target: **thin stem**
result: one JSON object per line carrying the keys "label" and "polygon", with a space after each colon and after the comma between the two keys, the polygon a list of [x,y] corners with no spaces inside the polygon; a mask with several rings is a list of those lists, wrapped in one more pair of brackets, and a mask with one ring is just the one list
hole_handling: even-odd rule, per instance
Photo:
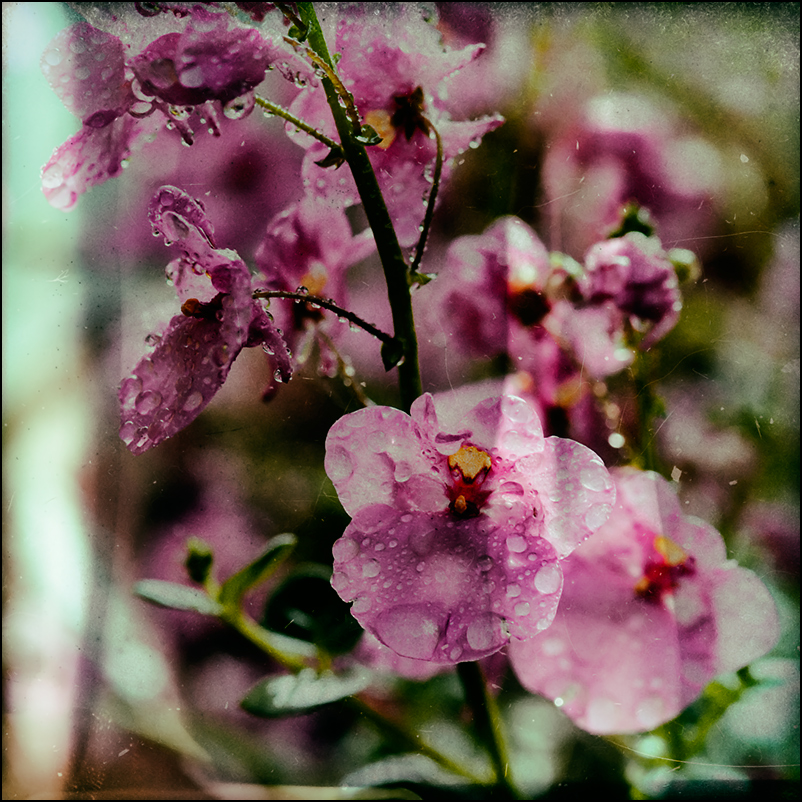
{"label": "thin stem", "polygon": [[348,320],[383,342],[392,342],[395,338],[375,326],[365,321],[355,314],[336,305],[333,301],[298,291],[278,291],[256,290],[251,297],[255,299],[283,298],[306,302],[319,306],[335,313],[339,316]]}
{"label": "thin stem", "polygon": [[357,697],[348,697],[347,702],[359,712],[365,716],[383,732],[398,741],[403,747],[412,750],[429,758],[452,773],[465,778],[478,785],[484,785],[485,781],[438,751],[424,743],[418,734],[409,731],[397,723],[387,718]]}
{"label": "thin stem", "polygon": [[294,12],[290,4],[288,3],[281,3],[277,2],[275,5],[284,15],[288,19],[300,30],[305,30],[305,26],[303,22]]}
{"label": "thin stem", "polygon": [[[412,403],[422,392],[418,361],[418,348],[411,302],[410,289],[407,278],[407,267],[373,169],[363,145],[355,140],[349,121],[339,101],[339,96],[332,82],[326,76],[322,81],[341,141],[344,154],[352,173],[371,228],[373,232],[386,281],[394,328],[394,335],[403,348],[403,361],[398,364],[401,406],[407,412]],[[333,70],[333,64],[312,3],[298,3],[300,15],[309,28],[309,44]]]}
{"label": "thin stem", "polygon": [[337,143],[323,134],[312,126],[296,117],[283,107],[268,100],[256,94],[255,99],[256,104],[269,111],[270,113],[283,118],[299,129],[307,133],[333,150],[337,152],[341,152],[341,146]]}
{"label": "thin stem", "polygon": [[509,799],[522,799],[509,774],[509,759],[504,739],[501,718],[496,701],[489,692],[478,662],[466,662],[457,664],[457,671],[468,703],[473,713],[475,726],[482,741],[486,746],[495,770],[497,785]]}
{"label": "thin stem", "polygon": [[248,640],[285,667],[293,671],[298,671],[309,666],[309,660],[287,654],[272,643],[271,633],[262,627],[255,621],[240,610],[233,611],[227,610],[221,617],[224,621]]}
{"label": "thin stem", "polygon": [[434,211],[441,176],[443,160],[443,147],[441,138],[435,126],[428,120],[426,120],[427,124],[434,133],[436,139],[437,147],[434,176],[432,186],[427,203],[427,208],[423,224],[414,259],[410,269],[411,276],[417,273],[424,251]]}

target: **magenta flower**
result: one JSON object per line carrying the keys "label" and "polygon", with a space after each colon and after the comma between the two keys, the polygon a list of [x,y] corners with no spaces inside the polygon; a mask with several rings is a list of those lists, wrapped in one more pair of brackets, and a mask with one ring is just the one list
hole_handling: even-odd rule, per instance
{"label": "magenta flower", "polygon": [[710,200],[720,194],[719,156],[711,144],[682,132],[670,109],[659,108],[643,95],[612,93],[594,98],[588,103],[580,119],[555,137],[543,165],[544,184],[555,234],[560,236],[567,252],[577,257],[619,225],[622,206],[633,201],[649,210],[663,242],[672,243],[698,238],[710,230],[714,211]]}
{"label": "magenta flower", "polygon": [[250,272],[234,251],[214,249],[213,229],[201,203],[175,187],[166,186],[158,190],[150,205],[149,216],[155,232],[164,237],[166,244],[177,243],[184,253],[168,265],[167,273],[182,303],[181,314],[173,317],[151,353],[140,361],[120,386],[121,420],[120,436],[132,453],[140,454],[173,435],[193,421],[223,384],[236,357],[244,347],[261,346],[273,354],[278,379],[288,381],[292,373],[286,344],[259,302],[253,300]]}
{"label": "magenta flower", "polygon": [[117,36],[82,21],[60,32],[49,44],[40,62],[46,78],[70,111],[80,117],[84,128],[56,150],[42,171],[42,188],[49,203],[65,211],[73,208],[79,196],[93,186],[118,175],[131,153],[166,127],[176,128],[187,144],[193,143],[192,114],[197,110],[195,120],[219,134],[219,114],[241,119],[254,108],[253,90],[264,78],[267,69],[275,62],[285,76],[300,83],[315,80],[310,66],[282,45],[252,28],[238,28],[228,14],[214,12],[197,4],[190,12],[149,27],[155,32],[180,27],[149,42],[140,40],[141,49],[133,53],[132,34],[124,20],[112,15],[110,27],[126,35],[127,45]]}
{"label": "magenta flower", "polygon": [[[265,277],[267,290],[301,291],[333,301],[342,307],[349,307],[346,286],[346,269],[376,251],[372,232],[369,228],[354,237],[344,210],[316,196],[306,195],[302,200],[272,218],[256,255],[256,260]],[[293,352],[300,356],[306,351],[309,337],[313,336],[320,326],[324,326],[327,337],[320,340],[321,352],[324,356],[330,351],[326,338],[337,338],[342,325],[329,326],[333,314],[313,305],[279,301],[274,304],[276,318]]]}
{"label": "magenta flower", "polygon": [[343,505],[353,520],[335,546],[332,585],[344,600],[354,602],[352,612],[363,626],[401,656],[451,664],[493,654],[511,638],[525,638],[549,626],[555,613],[562,584],[560,561],[605,521],[614,498],[613,485],[600,459],[583,445],[558,438],[544,438],[537,415],[524,400],[514,397],[489,398],[473,406],[457,394],[434,399],[428,393],[414,402],[410,415],[388,407],[370,407],[342,417],[327,436],[325,466]]}
{"label": "magenta flower", "polygon": [[580,290],[588,303],[597,304],[612,300],[616,307],[629,318],[630,323],[638,330],[649,327],[643,346],[648,347],[665,335],[677,322],[682,305],[676,273],[658,239],[634,231],[623,236],[596,243],[585,256],[585,272],[579,281]]}
{"label": "magenta flower", "polygon": [[[453,121],[445,105],[446,78],[474,59],[484,46],[473,45],[454,52],[442,48],[439,31],[407,4],[385,5],[377,16],[370,7],[351,7],[338,22],[331,49],[343,55],[336,68],[347,89],[352,93],[363,122],[373,127],[384,140],[367,150],[402,246],[412,246],[417,241],[429,194],[436,151],[435,139],[428,134],[432,123],[442,137],[444,153],[443,181],[447,180],[452,158],[470,147],[476,147],[482,136],[504,122],[497,114],[474,121]],[[317,165],[329,153],[325,145],[288,126],[288,133],[307,150],[302,174],[310,190],[345,207],[360,202],[353,178],[344,171],[324,168]],[[338,135],[322,88],[302,92],[291,106],[292,112],[335,140]]]}
{"label": "magenta flower", "polygon": [[523,687],[554,700],[580,728],[599,734],[648,731],[673,718],[700,695],[706,684],[720,673],[736,670],[768,652],[779,638],[778,614],[769,592],[756,575],[728,560],[724,543],[718,532],[703,521],[684,515],[670,483],[655,473],[620,468],[612,473],[617,487],[617,504],[607,523],[563,563],[565,582],[559,608],[550,631],[511,645],[510,660]]}

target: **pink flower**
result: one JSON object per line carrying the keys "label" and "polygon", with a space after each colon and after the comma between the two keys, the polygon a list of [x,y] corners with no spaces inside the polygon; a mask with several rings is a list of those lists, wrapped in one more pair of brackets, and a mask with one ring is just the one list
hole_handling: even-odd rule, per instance
{"label": "pink flower", "polygon": [[544,438],[537,415],[524,400],[514,397],[489,398],[475,405],[456,394],[433,399],[428,393],[414,402],[410,415],[388,407],[370,407],[342,417],[327,436],[325,467],[352,522],[334,546],[333,586],[344,600],[353,602],[352,613],[365,628],[401,656],[450,664],[496,653],[510,638],[525,638],[547,627],[554,616],[562,583],[560,561],[605,521],[614,497],[613,485],[600,459],[583,445],[558,438]]}
{"label": "pink flower", "polygon": [[[384,140],[367,150],[402,246],[415,245],[425,213],[425,202],[430,190],[436,151],[435,137],[429,137],[429,126],[433,123],[442,137],[444,153],[443,182],[449,177],[450,161],[504,121],[498,115],[473,121],[453,121],[448,113],[443,99],[446,89],[445,79],[471,61],[483,48],[477,44],[455,52],[442,49],[439,32],[406,4],[383,6],[379,15],[369,6],[352,8],[339,21],[330,49],[343,55],[336,68],[347,89],[352,93],[363,122],[372,126]],[[344,171],[324,168],[317,165],[328,153],[326,146],[288,125],[289,134],[307,150],[303,172],[309,190],[346,207],[360,202],[352,177]],[[302,92],[291,106],[292,112],[333,139],[338,135],[322,88]]]}
{"label": "pink flower", "polygon": [[619,310],[627,316],[634,327],[640,330],[645,326],[650,328],[642,344],[648,348],[667,333],[677,322],[682,305],[676,273],[659,240],[636,232],[630,232],[623,237],[608,239],[593,246],[585,256],[585,272],[579,281],[580,290],[588,303],[597,304],[611,300]]}
{"label": "pink flower", "polygon": [[683,515],[671,484],[655,473],[620,468],[612,473],[617,487],[617,504],[607,523],[564,562],[565,585],[559,608],[549,632],[511,645],[510,660],[523,687],[554,700],[580,728],[599,734],[648,731],[673,718],[700,695],[706,684],[720,673],[738,669],[769,651],[780,636],[777,612],[769,592],[756,575],[728,560],[723,540],[716,530],[698,519]]}
{"label": "pink flower", "polygon": [[[56,150],[42,171],[42,188],[49,203],[65,211],[73,208],[80,194],[121,172],[123,164],[140,145],[166,127],[177,129],[187,144],[193,143],[192,123],[198,121],[219,135],[218,113],[237,119],[245,116],[254,108],[253,88],[263,81],[267,69],[276,61],[287,78],[302,83],[315,79],[310,66],[284,47],[253,28],[238,28],[228,15],[194,5],[193,9],[150,25],[135,24],[113,14],[108,18],[91,8],[86,11],[123,35],[127,41],[82,21],[62,31],[49,44],[40,62],[46,78],[70,111],[80,117],[84,128]],[[152,41],[142,40],[143,27],[153,33],[170,30]],[[132,38],[136,38],[141,46],[133,53]],[[194,122],[189,118],[198,108]]]}
{"label": "pink flower", "polygon": [[561,132],[550,145],[543,167],[544,183],[553,223],[554,242],[577,258],[596,241],[605,237],[619,224],[622,206],[633,201],[649,210],[663,242],[673,243],[697,238],[710,230],[713,220],[711,200],[720,190],[719,156],[710,144],[681,131],[670,110],[658,108],[647,98],[635,94],[613,93],[594,98],[588,103],[580,120]]}
{"label": "pink flower", "polygon": [[164,186],[158,191],[151,202],[149,216],[155,232],[163,236],[167,244],[177,243],[184,254],[169,264],[167,272],[182,303],[181,314],[172,318],[152,353],[141,360],[120,386],[121,420],[120,437],[133,454],[140,454],[175,434],[193,421],[223,384],[235,359],[244,347],[262,346],[275,356],[277,379],[290,380],[291,369],[286,345],[262,306],[253,300],[250,272],[234,251],[214,249],[213,229],[201,203],[175,187]]}
{"label": "pink flower", "polygon": [[[345,281],[347,268],[369,256],[376,248],[370,228],[354,236],[344,211],[319,197],[306,195],[302,200],[272,218],[256,255],[256,260],[266,279],[266,289],[292,291],[302,288],[310,294],[332,300],[343,308],[349,307]],[[328,337],[337,338],[342,326],[339,322],[329,327],[333,314],[311,304],[276,300],[271,308],[294,354],[302,354],[306,349],[306,342],[322,325]],[[320,339],[321,353],[328,356],[330,350],[324,337]]]}

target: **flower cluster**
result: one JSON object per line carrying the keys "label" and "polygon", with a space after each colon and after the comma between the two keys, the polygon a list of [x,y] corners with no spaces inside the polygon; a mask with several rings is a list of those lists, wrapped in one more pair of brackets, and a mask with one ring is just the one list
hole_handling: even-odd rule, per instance
{"label": "flower cluster", "polygon": [[[179,252],[165,270],[181,309],[160,333],[149,335],[151,349],[119,386],[121,440],[139,455],[188,426],[212,400],[243,348],[262,347],[272,376],[265,400],[318,348],[321,373],[340,369],[359,347],[342,357],[338,316],[380,339],[383,367],[398,370],[402,410],[374,402],[386,389],[343,381],[364,408],[343,415],[328,429],[324,466],[350,522],[333,545],[332,586],[367,634],[329,653],[321,642],[298,653],[333,666],[332,656],[427,679],[461,662],[508,658],[522,686],[555,702],[581,729],[600,734],[646,731],[668,721],[699,697],[710,679],[765,654],[778,639],[777,613],[768,591],[756,575],[728,561],[722,537],[711,526],[684,514],[671,483],[653,471],[607,467],[596,451],[605,427],[583,437],[558,417],[581,409],[600,419],[607,379],[635,363],[637,349],[650,350],[677,324],[682,307],[675,252],[662,245],[696,229],[685,218],[703,198],[702,180],[684,185],[672,154],[691,152],[642,100],[615,96],[590,104],[583,118],[568,122],[544,151],[543,188],[557,220],[550,247],[519,217],[499,216],[480,235],[462,236],[442,246],[443,266],[431,291],[421,266],[440,183],[451,179],[457,158],[504,122],[498,114],[463,120],[464,109],[484,109],[491,91],[486,80],[470,99],[470,71],[478,67],[483,44],[447,48],[428,7],[415,4],[331,4],[321,24],[310,4],[138,4],[134,20],[103,4],[52,40],[41,61],[47,79],[82,126],[42,168],[43,193],[52,206],[67,211],[88,188],[119,174],[134,149],[159,134],[190,147],[201,127],[220,138],[222,117],[240,121],[258,105],[285,122],[280,141],[299,145],[294,175],[252,222],[256,278],[237,251],[219,247],[204,203],[174,185],[159,186],[146,211],[154,234]],[[437,323],[464,355],[495,375],[486,383],[440,393],[419,375],[412,293],[435,298]],[[208,608],[280,657],[288,634],[273,641],[227,608],[236,589],[272,570],[272,556],[221,588],[201,577]],[[587,176],[596,191],[576,237],[571,205],[559,206]],[[273,67],[289,80],[288,110],[255,93]],[[646,431],[659,405],[635,404],[633,430]],[[376,253],[383,264],[384,285],[357,266]],[[468,21],[453,11],[451,36],[474,41]],[[359,282],[365,307],[380,325],[368,324],[351,306]],[[208,172],[236,173],[228,151]],[[335,603],[325,567],[315,580]],[[673,238],[653,236],[652,218]],[[633,117],[618,120],[622,103]]]}
{"label": "flower cluster", "polygon": [[[382,139],[378,146],[370,149],[370,159],[392,218],[399,243],[410,247],[417,241],[431,185],[437,148],[431,130],[433,126],[441,136],[444,162],[443,180],[447,180],[452,159],[470,147],[477,147],[483,136],[504,122],[498,114],[471,121],[453,121],[445,101],[448,78],[477,57],[484,47],[476,44],[456,51],[443,50],[437,30],[423,18],[421,9],[412,4],[382,4],[381,13],[369,2],[336,16],[333,50],[342,54],[337,69],[365,124],[370,125]],[[308,150],[302,171],[307,187],[342,206],[355,205],[361,199],[351,176],[323,169],[318,165],[327,155],[326,146],[300,131],[290,134]],[[290,111],[333,138],[337,133],[322,88],[300,93]]]}
{"label": "flower cluster", "polygon": [[344,416],[332,427],[327,438],[326,469],[352,522],[335,546],[333,586],[345,601],[354,601],[352,612],[364,627],[400,655],[429,661],[452,663],[476,659],[497,651],[511,638],[526,638],[550,625],[556,611],[562,585],[561,561],[606,520],[615,497],[612,483],[600,459],[586,447],[567,439],[544,438],[536,412],[523,399],[512,397],[489,398],[471,407],[458,396],[434,398],[427,393],[414,403],[410,415],[388,407],[372,407]]}
{"label": "flower cluster", "polygon": [[542,413],[576,403],[580,375],[599,379],[621,371],[634,360],[633,345],[648,348],[675,325],[682,305],[675,270],[657,238],[634,232],[598,243],[587,252],[583,267],[562,254],[550,254],[535,232],[517,217],[501,217],[481,235],[457,238],[449,247],[441,277],[441,307],[445,321],[459,349],[474,357],[508,356],[513,367],[531,378],[533,399]]}

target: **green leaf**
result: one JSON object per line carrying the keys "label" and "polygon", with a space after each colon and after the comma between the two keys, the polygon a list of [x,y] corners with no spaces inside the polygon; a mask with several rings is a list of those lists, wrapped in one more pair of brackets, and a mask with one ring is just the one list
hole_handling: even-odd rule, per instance
{"label": "green leaf", "polygon": [[345,162],[344,154],[341,148],[337,147],[338,148],[331,148],[326,156],[322,159],[314,163],[323,168],[333,167],[338,168]]}
{"label": "green leaf", "polygon": [[308,563],[299,566],[272,592],[265,608],[264,625],[275,632],[314,643],[330,654],[341,654],[351,651],[363,633],[363,629],[350,613],[350,605],[344,603],[330,585],[331,567],[320,564]]}
{"label": "green leaf", "polygon": [[400,363],[404,356],[404,348],[402,343],[397,338],[383,343],[381,347],[381,356],[386,371],[389,371]]}
{"label": "green leaf", "polygon": [[408,280],[411,285],[416,284],[420,286],[424,286],[436,278],[438,274],[434,273],[425,273],[417,271],[410,272]]}
{"label": "green leaf", "polygon": [[241,707],[248,712],[260,716],[270,718],[303,714],[322,706],[346,698],[365,689],[371,683],[371,674],[365,668],[354,668],[340,674],[328,672],[319,675],[314,669],[307,668],[296,674],[288,674],[263,680],[253,687],[241,702]]}
{"label": "green leaf", "polygon": [[218,600],[226,607],[238,607],[242,596],[250,589],[267,579],[289,555],[297,543],[296,537],[292,534],[282,534],[272,539],[263,553],[255,560],[233,575],[223,583]]}
{"label": "green leaf", "polygon": [[366,124],[362,124],[360,133],[355,136],[355,140],[361,144],[368,146],[377,145],[383,141],[383,139],[373,127]]}
{"label": "green leaf", "polygon": [[187,556],[185,563],[188,573],[192,581],[202,584],[205,582],[209,575],[213,561],[213,555],[211,547],[206,542],[199,538],[193,537],[187,541]]}
{"label": "green leaf", "polygon": [[218,616],[222,613],[223,608],[202,590],[179,584],[155,579],[138,581],[134,587],[134,593],[149,602],[168,608],[183,610],[191,610],[205,615]]}
{"label": "green leaf", "polygon": [[297,25],[293,24],[288,30],[288,36],[294,39],[299,42],[304,42],[308,35],[308,28],[301,29]]}

